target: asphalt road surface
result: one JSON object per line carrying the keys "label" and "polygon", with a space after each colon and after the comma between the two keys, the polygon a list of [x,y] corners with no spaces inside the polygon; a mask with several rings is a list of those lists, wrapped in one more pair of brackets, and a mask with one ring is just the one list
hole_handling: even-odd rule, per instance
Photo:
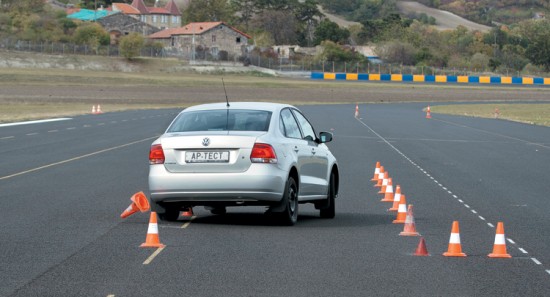
{"label": "asphalt road surface", "polygon": [[[150,110],[80,116],[69,120],[35,124],[0,127],[0,296],[496,296],[550,296],[550,198],[550,128],[497,120],[468,118],[433,114],[432,120],[425,119],[421,103],[359,105],[360,119],[354,118],[355,105],[301,106],[318,130],[333,131],[335,136],[329,146],[338,159],[341,169],[341,188],[335,219],[322,219],[311,205],[301,205],[298,225],[291,227],[279,226],[263,213],[263,207],[230,208],[226,216],[213,216],[202,208],[194,208],[196,219],[159,224],[160,241],[167,246],[163,250],[139,248],[145,240],[149,218],[148,213],[138,213],[121,220],[118,215],[129,205],[131,195],[139,191],[147,192],[148,150],[152,140],[164,130],[179,110]],[[426,240],[429,257],[413,257],[420,238],[398,236],[404,225],[391,224],[396,214],[387,211],[391,204],[380,202],[381,197],[371,181],[376,161],[380,161],[414,207],[417,229]],[[493,249],[496,223],[504,222],[510,259],[493,259],[486,257]],[[460,222],[460,235],[465,258],[443,257],[449,242],[451,223],[456,220]]]}

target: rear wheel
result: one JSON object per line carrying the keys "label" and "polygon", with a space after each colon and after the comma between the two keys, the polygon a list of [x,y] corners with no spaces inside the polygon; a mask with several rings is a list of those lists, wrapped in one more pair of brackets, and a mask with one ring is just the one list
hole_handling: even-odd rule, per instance
{"label": "rear wheel", "polygon": [[173,208],[165,207],[165,212],[163,213],[159,213],[158,215],[159,219],[166,221],[176,221],[179,217],[180,212],[179,208]]}
{"label": "rear wheel", "polygon": [[284,211],[280,215],[282,224],[290,226],[294,225],[297,221],[298,213],[298,188],[296,183],[293,177],[289,177],[286,184],[284,193],[283,198],[283,202],[285,206]]}
{"label": "rear wheel", "polygon": [[227,212],[225,207],[218,207],[214,208],[210,210],[211,214],[216,215],[225,215]]}
{"label": "rear wheel", "polygon": [[327,197],[327,201],[325,207],[321,208],[320,211],[320,217],[323,218],[334,218],[335,216],[335,178],[334,173],[331,173],[328,190]]}

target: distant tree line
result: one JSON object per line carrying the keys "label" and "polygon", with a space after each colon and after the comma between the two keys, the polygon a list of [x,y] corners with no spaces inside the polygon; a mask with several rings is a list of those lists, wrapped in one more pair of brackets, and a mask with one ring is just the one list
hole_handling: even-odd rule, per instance
{"label": "distant tree line", "polygon": [[[338,1],[320,0],[202,0],[193,2],[183,11],[184,23],[206,21],[224,21],[253,36],[253,41],[259,48],[277,45],[323,46],[324,50],[313,59],[319,61],[365,62],[365,58],[354,50],[355,45],[370,45],[376,47],[376,52],[385,62],[406,65],[464,68],[483,70],[497,70],[508,69],[516,71],[529,67],[550,71],[550,19],[526,20],[510,26],[499,26],[486,33],[468,31],[464,26],[454,30],[440,31],[431,26],[432,21],[420,15],[415,19],[400,16],[395,9],[396,0],[342,0]],[[0,5],[0,40],[7,38],[28,41],[68,42],[87,45],[91,48],[109,44],[109,35],[98,23],[68,20],[64,11],[52,9],[41,0],[1,0]],[[319,4],[329,11],[340,13],[358,21],[361,25],[343,28],[325,18],[318,9]],[[131,35],[122,38],[132,38],[123,44],[128,48],[148,42]],[[436,0],[431,5],[441,5]],[[91,1],[83,1],[87,6]],[[272,51],[265,55],[275,55]]]}

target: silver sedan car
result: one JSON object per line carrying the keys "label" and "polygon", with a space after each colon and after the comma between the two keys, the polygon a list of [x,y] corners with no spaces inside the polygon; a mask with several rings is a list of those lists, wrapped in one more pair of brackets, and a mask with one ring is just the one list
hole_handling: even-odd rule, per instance
{"label": "silver sedan car", "polygon": [[333,218],[335,214],[335,199],[338,195],[339,185],[339,171],[337,161],[325,144],[333,139],[330,132],[316,133],[313,127],[303,114],[294,106],[283,104],[248,102],[236,102],[199,105],[185,109],[172,121],[165,133],[152,143],[149,156],[150,163],[149,180],[150,199],[153,208],[162,220],[176,220],[183,209],[195,206],[204,206],[214,214],[226,214],[226,207],[233,206],[259,205],[267,207],[267,213],[276,215],[282,224],[294,226],[298,217],[298,206],[302,203],[312,203],[323,218]]}

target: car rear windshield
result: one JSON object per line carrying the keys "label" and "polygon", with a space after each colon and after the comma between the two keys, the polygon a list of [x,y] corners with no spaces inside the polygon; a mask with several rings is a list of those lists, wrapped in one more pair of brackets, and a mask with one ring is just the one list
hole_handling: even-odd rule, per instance
{"label": "car rear windshield", "polygon": [[224,109],[220,110],[194,111],[188,112],[184,112],[179,115],[168,129],[167,132],[171,133],[176,132],[212,131],[267,131],[268,129],[272,113],[268,111],[252,110],[235,110]]}

